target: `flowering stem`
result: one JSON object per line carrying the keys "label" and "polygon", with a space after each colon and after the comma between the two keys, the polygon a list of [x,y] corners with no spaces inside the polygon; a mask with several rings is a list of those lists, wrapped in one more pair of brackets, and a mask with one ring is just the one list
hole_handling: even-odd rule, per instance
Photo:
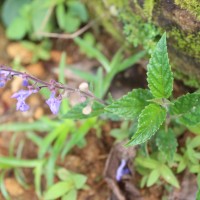
{"label": "flowering stem", "polygon": [[2,71],[6,72],[10,72],[11,77],[16,76],[27,77],[25,78],[34,81],[36,83],[40,83],[41,85],[36,88],[41,89],[45,87],[51,89],[53,87],[55,89],[60,89],[66,91],[70,93],[78,93],[83,96],[88,98],[92,98],[90,99],[95,100],[103,104],[105,104],[106,103],[102,100],[94,96],[92,92],[88,91],[81,91],[80,89],[69,87],[61,83],[55,81],[51,82],[49,82],[43,81],[33,76],[26,73],[20,72],[17,71],[10,68],[4,67],[5,66],[0,66],[0,72]]}

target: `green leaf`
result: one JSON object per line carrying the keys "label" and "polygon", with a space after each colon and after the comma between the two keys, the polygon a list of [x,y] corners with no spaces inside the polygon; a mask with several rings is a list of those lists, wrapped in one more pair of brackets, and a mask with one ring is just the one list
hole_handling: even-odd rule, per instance
{"label": "green leaf", "polygon": [[[39,0],[34,0],[31,5],[31,20],[34,33],[39,33],[37,32],[42,30],[39,29],[41,29],[43,21],[48,13],[50,8],[43,5],[42,7],[41,5],[41,1]],[[44,29],[41,31],[49,32],[51,31],[50,28],[50,24],[53,22],[50,20],[48,20],[46,26],[42,28]],[[44,0],[43,3],[44,4],[49,0]],[[27,15],[29,16],[28,13]]]}
{"label": "green leaf", "polygon": [[81,24],[81,22],[79,18],[75,17],[74,17],[71,15],[67,13],[65,16],[65,25],[64,30],[70,33],[72,33],[76,31],[79,27]]}
{"label": "green leaf", "polygon": [[160,174],[159,170],[157,169],[153,169],[155,170],[152,170],[148,178],[147,183],[147,187],[149,187],[156,183],[158,181]]}
{"label": "green leaf", "polygon": [[64,4],[59,4],[57,5],[55,11],[56,9],[56,16],[58,24],[61,29],[64,29],[66,25],[65,20],[65,11],[66,13],[64,6]]}
{"label": "green leaf", "polygon": [[152,96],[148,89],[134,89],[133,91],[124,96],[120,99],[116,101],[115,101],[110,105],[105,108],[106,111],[113,113],[121,117],[123,117],[123,119],[130,119],[132,120],[139,115],[144,108],[145,106],[149,104],[147,101],[148,100],[152,98]]}
{"label": "green leaf", "polygon": [[88,133],[91,128],[95,126],[96,123],[97,125],[97,119],[95,118],[89,118],[91,119],[86,119],[82,125],[78,127],[78,128],[74,130],[72,128],[71,133],[71,137],[67,142],[61,153],[61,158],[64,159],[65,155],[76,145],[79,143],[80,143],[80,141],[84,139],[86,134]]}
{"label": "green leaf", "polygon": [[11,200],[11,199],[6,188],[4,180],[6,173],[6,171],[4,171],[0,173],[0,188],[1,194],[5,199],[6,200]]}
{"label": "green leaf", "polygon": [[85,184],[87,180],[87,177],[81,174],[73,174],[73,176],[72,176],[76,189],[80,189],[83,188],[83,187]]}
{"label": "green leaf", "polygon": [[167,50],[166,37],[166,33],[164,33],[162,37],[157,44],[157,45],[152,55],[148,65],[147,68],[147,77],[148,85],[154,97],[159,98],[167,98],[172,95],[171,94],[173,89],[173,78],[169,62]]}
{"label": "green leaf", "polygon": [[193,109],[191,110],[192,111],[181,116],[178,120],[180,123],[186,126],[195,126],[195,125],[200,123],[200,105],[196,106],[198,107],[193,107]]}
{"label": "green leaf", "polygon": [[182,124],[188,126],[193,126],[199,123],[200,121],[200,94],[196,93],[191,93],[193,94],[187,94],[178,98],[170,108],[170,110],[171,114],[175,115],[179,115],[181,117],[177,120]]}
{"label": "green leaf", "polygon": [[25,5],[31,3],[31,0],[22,0],[18,1],[14,0],[7,0],[5,1],[4,2],[2,8],[2,19],[5,25],[8,26],[18,17],[19,17],[20,12]]}
{"label": "green leaf", "polygon": [[72,72],[79,76],[81,78],[87,81],[88,82],[94,82],[96,80],[96,76],[94,74],[87,72],[74,68],[73,68],[69,70],[72,70]]}
{"label": "green leaf", "polygon": [[159,131],[156,138],[156,143],[158,147],[159,151],[163,152],[167,159],[168,160],[172,161],[173,158],[176,151],[177,145],[178,145],[177,142],[175,135],[173,131],[174,130],[169,129],[166,133],[164,130]]}
{"label": "green leaf", "polygon": [[189,143],[187,145],[188,149],[189,147],[192,148],[198,148],[200,145],[200,136],[197,136],[195,137],[189,141]]}
{"label": "green leaf", "polygon": [[136,164],[144,168],[150,169],[154,169],[153,170],[157,168],[158,168],[159,164],[159,163],[158,161],[153,159],[149,157],[136,157],[135,162]]}
{"label": "green leaf", "polygon": [[63,181],[67,180],[67,178],[71,175],[70,171],[66,170],[68,169],[63,168],[59,168],[57,171],[57,175],[59,179]]}
{"label": "green leaf", "polygon": [[187,161],[183,158],[179,163],[178,165],[177,172],[178,173],[179,173],[186,169],[187,165]]}
{"label": "green leaf", "polygon": [[46,121],[42,119],[39,121],[37,121],[29,123],[28,122],[24,123],[13,123],[1,124],[0,129],[0,131],[13,131],[17,132],[28,131],[47,131],[47,132],[51,130],[52,130],[52,128],[56,127],[56,125],[52,123],[53,124],[48,124],[44,122]]}
{"label": "green leaf", "polygon": [[78,120],[79,119],[84,119],[93,117],[98,116],[104,112],[104,105],[98,102],[94,102],[92,106],[92,110],[91,114],[88,115],[84,115],[82,112],[83,109],[86,105],[87,107],[87,102],[85,102],[80,104],[79,104],[75,106],[68,112],[67,113],[67,114],[63,116],[65,118]]}
{"label": "green leaf", "polygon": [[58,198],[62,196],[68,192],[72,189],[73,189],[73,183],[70,181],[63,181],[59,182],[50,187],[47,191],[44,196],[44,200],[53,200]]}
{"label": "green leaf", "polygon": [[148,179],[148,176],[146,175],[144,176],[143,176],[140,183],[140,186],[142,189],[145,185]]}
{"label": "green leaf", "polygon": [[88,14],[85,6],[83,3],[76,1],[69,1],[68,3],[67,1],[68,11],[72,16],[76,16],[77,17],[83,22],[87,22],[88,18]]}
{"label": "green leaf", "polygon": [[22,167],[29,168],[33,168],[37,166],[39,166],[43,164],[44,160],[40,159],[34,160],[24,160],[16,158],[10,157],[0,157],[0,168],[4,168],[2,167],[9,168],[13,168]]}
{"label": "green leaf", "polygon": [[196,196],[196,200],[200,200],[200,189],[198,189]]}
{"label": "green leaf", "polygon": [[180,188],[178,181],[176,177],[172,171],[168,166],[164,165],[162,165],[160,169],[161,176],[163,177],[165,181],[174,186],[178,188]]}
{"label": "green leaf", "polygon": [[7,37],[10,39],[20,40],[21,39],[26,35],[28,24],[26,23],[28,23],[27,19],[21,18],[23,17],[19,17],[12,21],[12,22],[6,31]]}
{"label": "green leaf", "polygon": [[89,52],[91,56],[91,58],[94,58],[98,60],[102,65],[107,72],[108,72],[112,69],[110,69],[110,64],[108,59],[95,47],[93,47],[93,45],[82,39],[78,37],[74,39],[75,42],[81,49],[82,50],[87,53]]}
{"label": "green leaf", "polygon": [[77,200],[77,192],[75,189],[68,192],[68,193],[61,198],[61,200]]}
{"label": "green leaf", "polygon": [[[130,133],[129,130],[129,122],[127,121],[123,121],[120,127],[121,128],[113,129],[110,131],[110,135],[116,139],[116,141],[122,141],[128,138]],[[133,126],[133,124],[131,128],[135,127]],[[135,122],[134,125],[136,124]]]}
{"label": "green leaf", "polygon": [[192,126],[187,126],[188,130],[191,132],[199,135],[200,133],[200,123],[197,124]]}
{"label": "green leaf", "polygon": [[147,51],[141,51],[133,55],[128,58],[127,58],[121,63],[117,69],[117,73],[118,73],[125,70],[126,69],[132,66],[137,62],[143,57],[145,56],[146,52]]}
{"label": "green leaf", "polygon": [[131,139],[126,145],[126,146],[130,146],[143,143],[145,142],[153,136],[162,124],[164,121],[166,117],[166,110],[160,106],[155,104],[149,104],[149,105],[145,107],[145,108],[142,112],[139,117],[138,124],[137,132],[135,133]]}
{"label": "green leaf", "polygon": [[180,97],[174,101],[172,107],[171,105],[170,110],[171,114],[177,115],[184,114],[190,112],[191,112],[192,109],[200,104],[200,94],[196,93],[189,93]]}

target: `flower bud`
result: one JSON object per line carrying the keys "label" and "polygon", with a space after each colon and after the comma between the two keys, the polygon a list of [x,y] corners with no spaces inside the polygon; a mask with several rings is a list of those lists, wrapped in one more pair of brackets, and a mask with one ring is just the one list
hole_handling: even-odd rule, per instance
{"label": "flower bud", "polygon": [[84,82],[79,85],[79,89],[82,91],[88,91],[89,85],[88,87],[88,83]]}
{"label": "flower bud", "polygon": [[85,115],[89,115],[92,111],[92,109],[90,105],[87,105],[84,109],[83,107],[82,113]]}

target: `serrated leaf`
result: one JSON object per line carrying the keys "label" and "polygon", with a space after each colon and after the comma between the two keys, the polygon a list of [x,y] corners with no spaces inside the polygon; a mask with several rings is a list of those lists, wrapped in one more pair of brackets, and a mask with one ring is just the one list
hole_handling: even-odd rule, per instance
{"label": "serrated leaf", "polygon": [[138,124],[137,132],[136,132],[126,146],[130,146],[143,143],[145,142],[153,136],[162,124],[164,121],[166,117],[166,110],[160,106],[155,104],[149,104],[149,105],[145,107],[145,108],[142,112],[139,117]]}
{"label": "serrated leaf", "polygon": [[113,113],[121,117],[123,117],[123,119],[132,119],[132,120],[139,115],[144,108],[145,106],[149,104],[147,101],[148,100],[152,98],[152,96],[148,89],[134,89],[133,91],[124,96],[120,99],[116,101],[115,101],[110,105],[105,108],[106,111]]}
{"label": "serrated leaf", "polygon": [[91,114],[86,115],[82,113],[83,108],[87,106],[87,102],[85,102],[80,104],[79,104],[73,107],[70,111],[66,113],[66,115],[62,116],[65,118],[78,120],[79,119],[84,119],[93,117],[98,116],[101,114],[103,114],[104,110],[104,105],[98,102],[94,102],[92,106],[92,110]]}
{"label": "serrated leaf", "polygon": [[193,126],[199,123],[200,121],[200,94],[196,93],[191,93],[193,94],[187,94],[178,98],[170,108],[170,110],[171,114],[178,115],[180,115],[179,122],[187,126]]}
{"label": "serrated leaf", "polygon": [[174,186],[178,188],[180,188],[179,183],[176,177],[172,171],[168,166],[164,165],[162,165],[161,169],[160,167],[160,172],[165,181]]}
{"label": "serrated leaf", "polygon": [[177,140],[173,131],[174,130],[169,129],[168,132],[166,132],[163,130],[159,131],[156,138],[156,143],[158,147],[159,151],[163,152],[167,159],[168,160],[172,160],[176,151],[177,145]]}
{"label": "serrated leaf", "polygon": [[150,89],[151,92],[155,98],[167,98],[172,95],[171,94],[173,89],[173,77],[169,63],[166,40],[166,33],[164,33],[162,37],[157,44],[157,45],[152,55],[148,65],[147,68],[147,77],[148,85]]}

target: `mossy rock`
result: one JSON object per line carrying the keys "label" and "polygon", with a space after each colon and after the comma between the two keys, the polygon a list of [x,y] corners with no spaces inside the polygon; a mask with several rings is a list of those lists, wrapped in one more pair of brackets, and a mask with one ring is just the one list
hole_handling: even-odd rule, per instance
{"label": "mossy rock", "polygon": [[98,17],[103,16],[101,22],[110,33],[116,38],[127,41],[135,46],[142,46],[150,53],[151,53],[156,43],[164,31],[166,31],[168,38],[168,46],[171,63],[175,74],[177,78],[185,82],[185,84],[196,87],[200,87],[200,4],[199,0],[121,0],[93,1],[85,0],[92,9],[92,10]]}

